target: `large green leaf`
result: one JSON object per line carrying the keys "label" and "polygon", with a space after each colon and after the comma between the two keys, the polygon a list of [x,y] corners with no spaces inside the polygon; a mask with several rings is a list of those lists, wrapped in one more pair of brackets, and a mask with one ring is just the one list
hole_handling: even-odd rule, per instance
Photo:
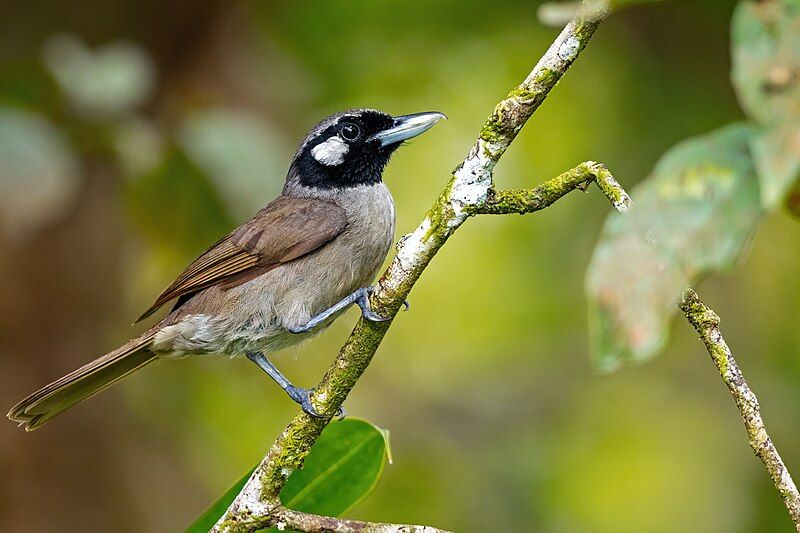
{"label": "large green leaf", "polygon": [[634,205],[627,213],[611,215],[606,221],[601,239],[595,250],[587,275],[587,293],[590,305],[590,327],[596,360],[601,370],[612,371],[626,360],[641,360],[655,354],[665,340],[668,320],[675,311],[675,304],[683,288],[705,274],[731,267],[742,254],[762,213],[755,171],[750,152],[751,126],[735,124],[708,135],[684,141],[667,152],[657,164],[651,176],[633,190]]}
{"label": "large green leaf", "polygon": [[348,511],[374,488],[382,472],[387,455],[386,433],[365,420],[348,419],[329,425],[315,444],[301,469],[292,474],[280,494],[281,500],[287,508],[329,516],[339,516]]}
{"label": "large green leaf", "polygon": [[221,495],[222,496],[209,506],[186,530],[187,533],[207,533],[224,513],[244,486],[254,471],[254,467],[244,475]]}
{"label": "large green leaf", "polygon": [[[378,482],[388,455],[388,433],[361,419],[347,419],[342,421],[332,422],[322,433],[306,459],[303,468],[292,473],[280,494],[281,501],[287,508],[329,516],[339,516],[345,513],[369,493]],[[207,532],[225,511],[252,474],[252,469],[229,489],[215,502],[186,530],[190,533]]]}
{"label": "large green leaf", "polygon": [[742,107],[762,128],[752,138],[754,158],[761,186],[764,205],[769,208],[776,206],[800,172],[800,0],[765,0],[758,2],[741,2],[737,7],[732,20],[732,80]]}

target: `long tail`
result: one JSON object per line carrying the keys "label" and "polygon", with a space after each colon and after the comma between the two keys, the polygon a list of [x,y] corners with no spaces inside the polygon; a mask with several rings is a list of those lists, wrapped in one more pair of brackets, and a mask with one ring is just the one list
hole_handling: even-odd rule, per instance
{"label": "long tail", "polygon": [[20,401],[7,414],[8,418],[19,423],[27,432],[38,428],[58,414],[78,403],[96,394],[124,377],[154,360],[156,355],[149,349],[156,331],[151,330],[117,349],[93,361],[49,384]]}

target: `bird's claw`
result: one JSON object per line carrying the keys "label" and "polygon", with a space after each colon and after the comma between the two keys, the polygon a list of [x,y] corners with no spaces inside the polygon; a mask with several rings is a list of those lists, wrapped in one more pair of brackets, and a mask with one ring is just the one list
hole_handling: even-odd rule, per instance
{"label": "bird's claw", "polygon": [[374,312],[371,308],[369,300],[369,296],[374,292],[375,288],[371,286],[362,289],[356,301],[361,310],[362,317],[373,322],[384,322],[390,320],[392,317],[383,317]]}
{"label": "bird's claw", "polygon": [[287,327],[287,329],[290,333],[295,334],[300,334],[309,332],[312,328],[306,325],[302,325],[304,326],[291,326]]}
{"label": "bird's claw", "polygon": [[[372,311],[369,301],[369,296],[374,293],[375,288],[371,286],[364,289],[363,297],[358,300],[357,303],[361,309],[363,317],[374,322],[384,322],[389,320],[393,317],[383,317]],[[410,309],[410,302],[405,298],[403,302],[404,310],[407,311]]]}
{"label": "bird's claw", "polygon": [[379,315],[366,306],[366,308],[362,307],[362,317],[373,322],[383,322],[387,321],[391,319],[391,317],[383,317]]}
{"label": "bird's claw", "polygon": [[[330,415],[320,414],[313,405],[311,401],[311,394],[314,389],[306,389],[294,386],[288,386],[286,391],[290,398],[301,406],[302,410],[311,417],[325,419],[332,418]],[[345,419],[345,411],[342,406],[339,406],[335,415],[339,420]]]}

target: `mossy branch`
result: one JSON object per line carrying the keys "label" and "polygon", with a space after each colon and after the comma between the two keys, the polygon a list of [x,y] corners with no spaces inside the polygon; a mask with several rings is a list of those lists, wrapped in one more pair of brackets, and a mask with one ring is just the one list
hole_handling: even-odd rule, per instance
{"label": "mossy branch", "polygon": [[245,529],[249,531],[271,527],[283,531],[298,531],[310,533],[326,533],[330,532],[345,533],[451,533],[431,526],[381,523],[344,519],[295,511],[281,506],[276,506],[266,515],[255,517],[245,524],[240,523],[238,529]]}
{"label": "mossy branch", "polygon": [[[497,104],[482,129],[478,138],[416,230],[399,240],[396,256],[380,280],[371,300],[372,308],[383,316],[394,317],[424,270],[452,233],[471,215],[488,203],[494,193],[492,177],[494,167],[524,125],[582,51],[607,13],[604,9],[570,21],[524,81]],[[291,472],[299,467],[329,420],[310,417],[301,411],[293,419],[275,442],[234,501],[212,531],[252,531],[270,523],[276,512],[291,512],[281,507],[279,494]],[[361,318],[310,399],[319,413],[335,413],[367,367],[392,322],[375,323]],[[593,164],[583,168],[584,172],[576,183],[568,178],[561,180],[563,193],[548,197],[550,203],[567,192],[592,179],[607,189],[609,175],[600,165]],[[326,517],[325,531],[354,531],[351,526],[355,522]],[[304,528],[299,523],[291,528],[302,531],[318,531]],[[388,527],[384,525],[366,524],[370,527]]]}
{"label": "mossy branch", "polygon": [[712,359],[729,390],[738,408],[749,438],[749,443],[755,454],[762,462],[782,498],[796,529],[800,533],[800,493],[766,430],[760,411],[758,399],[747,383],[719,329],[720,319],[718,315],[704,304],[694,290],[686,289],[679,305],[686,318],[700,335]]}
{"label": "mossy branch", "polygon": [[[581,52],[607,13],[606,9],[596,10],[597,2],[590,2],[564,29],[525,80],[494,108],[475,143],[417,229],[400,240],[395,258],[380,280],[371,300],[373,308],[383,315],[394,317],[425,268],[454,231],[470,216],[481,214],[531,213],[549,206],[572,190],[585,188],[594,181],[618,211],[625,211],[631,200],[602,163],[586,162],[532,189],[495,191],[492,180],[494,167],[524,125]],[[270,526],[301,531],[352,531],[436,533],[433,527],[371,523],[312,515],[283,508],[278,496],[291,472],[302,465],[304,459],[329,420],[313,418],[300,411],[277,439],[235,500],[214,527],[214,531],[250,531]],[[737,404],[748,434],[751,447],[762,461],[784,501],[791,518],[800,533],[800,494],[765,429],[756,396],[749,388],[719,330],[719,317],[705,306],[694,291],[687,289],[679,306],[699,333]],[[360,318],[353,331],[313,394],[312,401],[319,412],[335,413],[369,364],[392,322],[375,323]]]}
{"label": "mossy branch", "polygon": [[569,192],[576,189],[586,190],[590,183],[596,183],[601,190],[620,213],[626,211],[631,202],[630,198],[603,164],[592,161],[587,161],[566,172],[531,189],[518,189],[495,191],[491,191],[488,199],[483,205],[468,210],[468,214],[527,214],[546,208]]}

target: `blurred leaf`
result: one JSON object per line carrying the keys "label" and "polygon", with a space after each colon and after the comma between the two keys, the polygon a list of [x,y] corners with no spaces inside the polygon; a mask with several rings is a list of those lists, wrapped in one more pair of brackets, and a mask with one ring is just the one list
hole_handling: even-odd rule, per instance
{"label": "blurred leaf", "polygon": [[584,4],[583,0],[570,0],[558,2],[545,2],[538,7],[537,16],[542,24],[551,27],[559,27],[565,25],[571,20],[579,15],[584,16],[591,15],[593,12],[608,8],[615,10],[621,9],[639,4],[658,2],[663,0],[591,0]]}
{"label": "blurred leaf", "polygon": [[651,176],[633,190],[634,207],[623,215],[611,215],[606,221],[601,239],[595,250],[587,275],[587,291],[590,304],[590,324],[593,348],[598,366],[605,371],[613,370],[626,360],[642,360],[656,353],[665,339],[667,322],[675,310],[675,304],[683,288],[703,275],[731,267],[742,254],[762,213],[756,177],[748,146],[754,129],[746,125],[735,124],[708,135],[687,140],[669,150],[657,164]]}
{"label": "blurred leaf", "polygon": [[133,178],[153,171],[163,160],[167,144],[156,124],[151,121],[133,115],[114,124],[112,139],[113,151],[117,156],[127,178]]}
{"label": "blurred leaf", "polygon": [[732,19],[732,80],[742,107],[754,119],[761,124],[770,126],[800,117],[800,81],[798,77],[800,70],[800,3],[796,0],[765,0],[760,2],[746,1],[738,3]]}
{"label": "blurred leaf", "polygon": [[19,237],[61,216],[74,200],[79,186],[78,163],[65,137],[52,123],[35,113],[7,107],[0,106],[0,203],[0,227],[10,236]]}
{"label": "blurred leaf", "polygon": [[85,44],[76,38],[68,35],[59,35],[49,39],[44,48],[44,62],[77,111],[87,117],[96,118],[114,117],[131,110],[145,101],[151,94],[155,85],[155,69],[149,57],[142,48],[132,43],[121,41],[112,43],[93,51],[88,49]]}
{"label": "blurred leaf", "polygon": [[172,146],[167,151],[163,162],[153,170],[127,183],[126,198],[131,216],[138,227],[154,244],[170,249],[182,249],[182,255],[191,255],[203,250],[228,232],[234,225],[215,189],[201,170],[188,159],[184,153]]}
{"label": "blurred leaf", "polygon": [[788,124],[771,129],[765,129],[755,132],[751,140],[751,149],[759,180],[763,205],[768,209],[778,205],[800,173],[800,123],[796,124]]}
{"label": "blurred leaf", "polygon": [[[341,516],[368,494],[378,482],[386,460],[389,434],[364,420],[356,419],[347,419],[330,423],[314,445],[304,463],[303,468],[292,473],[280,494],[283,505],[290,509],[329,516]],[[186,530],[191,533],[208,531],[224,512],[252,474],[253,469],[229,489]]]}
{"label": "blurred leaf", "polygon": [[740,102],[745,111],[762,126],[763,131],[753,138],[753,151],[762,191],[762,200],[768,209],[776,206],[800,171],[800,2],[796,0],[767,0],[759,2],[740,2],[734,13],[732,23],[732,80]]}
{"label": "blurred leaf", "polygon": [[28,61],[0,64],[0,102],[17,107],[24,107],[46,115],[51,115],[56,108],[59,98],[58,88],[53,79],[38,62]]}
{"label": "blurred leaf", "polygon": [[800,220],[800,179],[794,183],[794,184],[785,197],[785,206],[787,210],[795,219]]}
{"label": "blurred leaf", "polygon": [[179,139],[182,148],[209,176],[222,196],[230,212],[247,216],[251,215],[273,197],[278,195],[283,186],[292,148],[286,142],[278,130],[246,113],[228,109],[215,109],[194,112],[185,119],[180,128]]}

